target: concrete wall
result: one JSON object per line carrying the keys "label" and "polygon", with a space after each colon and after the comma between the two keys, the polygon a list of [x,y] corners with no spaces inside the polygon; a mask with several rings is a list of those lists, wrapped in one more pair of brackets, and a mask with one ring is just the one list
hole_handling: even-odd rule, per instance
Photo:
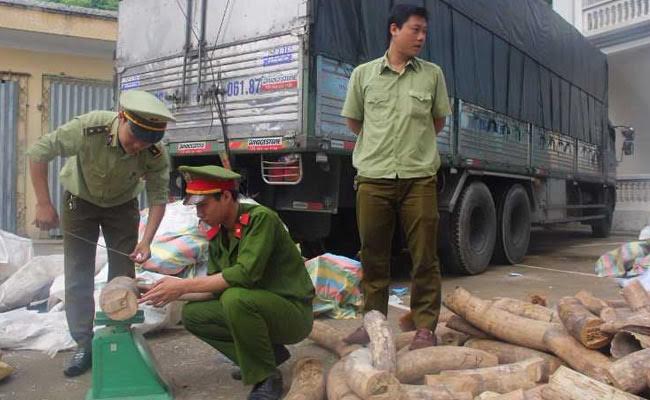
{"label": "concrete wall", "polygon": [[35,198],[28,172],[28,162],[24,154],[27,148],[49,129],[47,117],[42,111],[44,84],[44,77],[48,75],[64,76],[81,79],[113,81],[113,52],[117,35],[117,19],[71,12],[9,5],[3,3],[0,8],[0,78],[18,80],[20,84],[20,100],[21,106],[17,145],[18,158],[17,195],[17,219],[18,233],[36,238],[46,238],[47,234],[36,229],[31,223],[34,217]]}
{"label": "concrete wall", "polygon": [[117,23],[115,18],[105,18],[77,13],[71,11],[67,12],[36,7],[27,7],[5,4],[0,4],[0,27],[8,29],[65,36],[73,38],[82,38],[109,41],[116,41]]}
{"label": "concrete wall", "polygon": [[650,174],[650,129],[650,69],[650,47],[633,49],[608,55],[609,65],[609,91],[610,117],[613,123],[621,125],[630,125],[634,127],[636,132],[635,147],[635,155],[631,157],[625,157],[618,167],[618,175],[643,174]]}
{"label": "concrete wall", "polygon": [[0,57],[3,61],[1,67],[14,73],[27,74],[26,80],[27,84],[26,91],[20,94],[26,96],[25,131],[19,134],[26,135],[18,141],[19,167],[18,185],[25,188],[25,199],[19,202],[24,210],[18,212],[18,225],[20,234],[27,234],[32,237],[38,237],[40,232],[31,225],[34,215],[35,198],[28,175],[27,160],[23,155],[27,148],[39,138],[43,132],[49,129],[47,119],[43,120],[41,109],[43,98],[43,75],[62,75],[76,78],[111,81],[113,74],[113,67],[111,62],[103,59],[19,50],[15,49],[0,48]]}
{"label": "concrete wall", "polygon": [[[614,53],[608,55],[609,65],[609,91],[610,117],[613,123],[621,125],[629,125],[635,127],[635,155],[623,157],[617,169],[619,194],[614,220],[614,229],[625,231],[638,231],[650,223],[650,156],[650,88],[650,47],[640,47]],[[618,154],[620,158],[620,143],[618,143]]]}

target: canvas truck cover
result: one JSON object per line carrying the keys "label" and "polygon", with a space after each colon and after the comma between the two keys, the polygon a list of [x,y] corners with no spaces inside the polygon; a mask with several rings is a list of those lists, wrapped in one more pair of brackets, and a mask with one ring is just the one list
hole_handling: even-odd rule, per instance
{"label": "canvas truck cover", "polygon": [[427,43],[421,57],[440,65],[445,73],[448,89],[451,96],[535,125],[547,130],[563,133],[590,143],[601,144],[607,121],[607,57],[595,47],[542,0],[416,0],[402,1],[380,0],[314,0],[312,4],[313,25],[312,52],[355,65],[383,55],[387,47],[387,20],[392,6],[401,3],[415,4],[426,8],[430,17]]}

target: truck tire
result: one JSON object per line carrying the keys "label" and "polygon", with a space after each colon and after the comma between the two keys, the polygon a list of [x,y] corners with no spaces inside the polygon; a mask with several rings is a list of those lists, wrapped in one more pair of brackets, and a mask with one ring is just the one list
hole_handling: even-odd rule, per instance
{"label": "truck tire", "polygon": [[520,184],[515,184],[509,188],[505,194],[500,199],[498,203],[497,236],[497,240],[494,259],[495,263],[500,263],[515,264],[521,262],[527,252],[530,240],[531,224],[531,213],[528,194],[524,187]]}
{"label": "truck tire", "polygon": [[451,217],[450,224],[451,231],[448,256],[446,258],[447,263],[445,267],[448,271],[459,274],[474,275],[483,272],[487,267],[492,257],[496,240],[496,211],[492,196],[487,186],[481,182],[472,182],[463,190],[456,207]]}
{"label": "truck tire", "polygon": [[597,220],[591,224],[592,232],[592,236],[596,238],[605,238],[609,237],[611,231],[613,211],[611,207],[607,209],[605,218]]}

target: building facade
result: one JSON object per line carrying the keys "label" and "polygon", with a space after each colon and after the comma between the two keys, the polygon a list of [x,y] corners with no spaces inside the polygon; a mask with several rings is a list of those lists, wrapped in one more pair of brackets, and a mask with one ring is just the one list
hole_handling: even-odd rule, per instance
{"label": "building facade", "polygon": [[[0,195],[0,229],[35,238],[48,238],[57,232],[40,232],[31,223],[34,217],[35,197],[31,186],[25,150],[42,135],[56,128],[76,115],[95,109],[109,109],[113,107],[113,61],[117,32],[117,13],[29,0],[0,0],[0,148],[0,183],[3,189]],[[50,166],[50,188],[53,199],[58,203],[61,195],[58,180],[58,171],[63,160],[54,160]]]}
{"label": "building facade", "polygon": [[[614,229],[625,231],[638,231],[650,223],[650,160],[647,156],[650,152],[650,80],[647,76],[650,72],[650,0],[554,0],[553,8],[587,37],[596,46],[607,55],[609,64],[609,116],[613,124],[632,126],[635,130],[635,154],[631,156],[621,156],[619,143],[618,186],[617,205],[614,218]],[[617,135],[617,141],[622,138]]]}

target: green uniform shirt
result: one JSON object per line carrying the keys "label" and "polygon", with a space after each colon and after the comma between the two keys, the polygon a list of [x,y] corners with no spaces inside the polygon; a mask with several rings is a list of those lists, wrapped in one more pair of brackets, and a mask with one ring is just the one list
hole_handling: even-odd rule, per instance
{"label": "green uniform shirt", "polygon": [[391,69],[386,56],[358,66],[352,73],[346,98],[341,115],[345,117],[364,122],[353,153],[353,163],[360,176],[371,178],[414,178],[432,176],[436,174],[440,164],[433,119],[445,117],[451,113],[445,81],[442,70],[435,64],[416,58],[410,60],[401,74]]}
{"label": "green uniform shirt", "polygon": [[127,155],[119,144],[118,137],[118,121],[116,112],[106,111],[94,111],[77,117],[50,133],[41,137],[27,152],[31,159],[38,162],[47,162],[57,156],[69,157],[60,173],[61,184],[69,192],[100,207],[110,207],[122,204],[136,197],[145,185],[149,206],[166,203],[168,199],[169,183],[169,161],[164,147],[156,145],[135,155]]}
{"label": "green uniform shirt", "polygon": [[314,288],[299,251],[276,213],[264,206],[241,203],[239,210],[239,222],[233,232],[222,227],[209,244],[208,274],[221,273],[230,286],[251,289],[264,289],[284,297],[310,303],[314,296]]}

